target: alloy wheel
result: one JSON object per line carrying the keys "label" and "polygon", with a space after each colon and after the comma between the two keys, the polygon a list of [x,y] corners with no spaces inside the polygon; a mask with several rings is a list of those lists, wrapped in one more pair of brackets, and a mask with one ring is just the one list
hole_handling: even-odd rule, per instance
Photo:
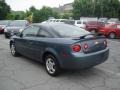
{"label": "alloy wheel", "polygon": [[15,47],[12,43],[11,48],[11,52],[13,56],[15,55],[16,51],[15,52]]}
{"label": "alloy wheel", "polygon": [[114,39],[116,37],[115,34],[116,33],[110,33],[109,36],[109,38]]}
{"label": "alloy wheel", "polygon": [[46,63],[46,67],[49,73],[51,74],[55,73],[55,63],[53,59],[51,58],[47,58]]}
{"label": "alloy wheel", "polygon": [[57,60],[53,55],[49,54],[50,55],[46,55],[45,60],[46,70],[48,74],[52,76],[56,76],[60,74],[61,70],[59,64]]}

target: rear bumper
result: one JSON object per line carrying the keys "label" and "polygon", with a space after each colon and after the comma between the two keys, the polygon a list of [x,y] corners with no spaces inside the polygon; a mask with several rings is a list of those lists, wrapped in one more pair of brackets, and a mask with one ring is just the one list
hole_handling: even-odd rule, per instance
{"label": "rear bumper", "polygon": [[107,47],[106,49],[101,51],[90,54],[79,54],[81,53],[77,54],[73,54],[72,57],[68,58],[64,60],[62,60],[62,66],[60,66],[64,69],[81,69],[88,68],[94,66],[95,66],[104,62],[108,59],[109,55],[109,50]]}

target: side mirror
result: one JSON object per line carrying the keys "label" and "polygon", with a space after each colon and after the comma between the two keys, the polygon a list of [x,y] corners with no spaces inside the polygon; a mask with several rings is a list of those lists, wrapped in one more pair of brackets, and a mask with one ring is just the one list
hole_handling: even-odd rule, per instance
{"label": "side mirror", "polygon": [[19,36],[22,37],[24,35],[22,33],[23,29],[20,29],[19,32]]}
{"label": "side mirror", "polygon": [[19,36],[22,37],[23,35],[21,32]]}

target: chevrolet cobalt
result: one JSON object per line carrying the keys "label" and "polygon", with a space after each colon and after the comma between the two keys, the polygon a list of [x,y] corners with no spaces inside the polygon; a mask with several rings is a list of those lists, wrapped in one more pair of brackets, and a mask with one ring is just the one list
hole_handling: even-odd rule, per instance
{"label": "chevrolet cobalt", "polygon": [[20,54],[30,58],[41,62],[45,64],[46,70],[51,76],[55,76],[59,74],[61,70],[62,69],[66,69],[75,70],[80,69],[91,68],[106,61],[108,58],[109,54],[109,50],[107,46],[107,42],[104,36],[95,36],[89,32],[81,28],[71,25],[59,23],[45,23],[43,24],[34,24],[27,27],[18,35],[11,36],[10,43],[11,54],[14,56],[16,56]]}

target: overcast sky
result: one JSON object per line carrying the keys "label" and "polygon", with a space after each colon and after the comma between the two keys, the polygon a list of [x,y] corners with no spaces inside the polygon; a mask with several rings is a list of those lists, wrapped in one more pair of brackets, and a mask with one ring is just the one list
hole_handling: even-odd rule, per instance
{"label": "overcast sky", "polygon": [[7,0],[5,1],[9,4],[7,5],[10,5],[11,9],[17,11],[17,10],[20,11],[25,11],[25,10],[30,8],[28,7],[34,6],[38,9],[39,9],[43,6],[55,7],[59,7],[57,6],[61,5],[73,2],[75,0]]}

